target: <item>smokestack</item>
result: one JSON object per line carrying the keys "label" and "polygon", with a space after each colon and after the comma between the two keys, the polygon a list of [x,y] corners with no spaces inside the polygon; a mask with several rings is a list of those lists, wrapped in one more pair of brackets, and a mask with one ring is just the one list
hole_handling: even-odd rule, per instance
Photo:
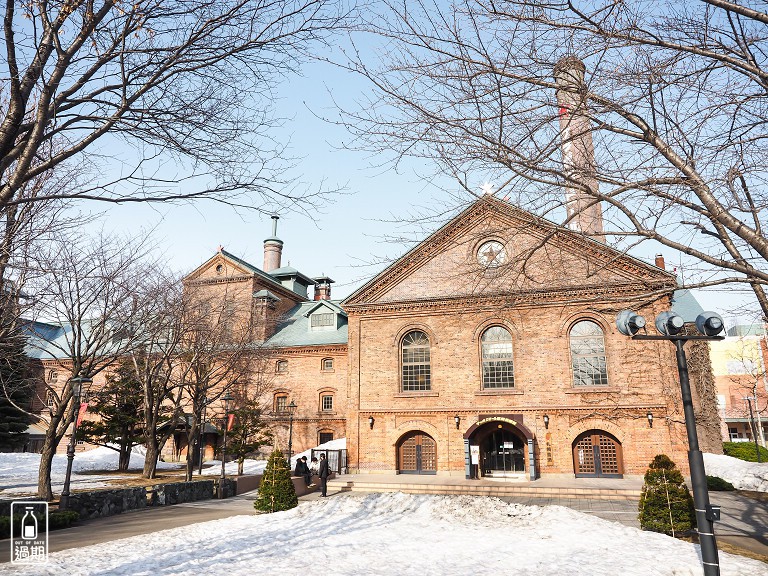
{"label": "smokestack", "polygon": [[326,276],[321,276],[313,279],[316,283],[314,289],[314,301],[323,300],[331,300],[331,285],[335,281]]}
{"label": "smokestack", "polygon": [[655,257],[655,263],[656,267],[661,268],[659,269],[665,270],[665,262],[664,258],[662,254],[657,254]]}
{"label": "smokestack", "polygon": [[577,58],[569,56],[562,59],[555,65],[554,72],[555,81],[557,86],[556,95],[559,107],[559,118],[561,134],[563,166],[566,177],[572,184],[566,185],[566,209],[569,220],[568,227],[605,243],[603,228],[601,205],[592,194],[597,193],[598,187],[590,120],[585,111],[586,102],[584,96],[586,89],[584,81],[585,65]]}
{"label": "smokestack", "polygon": [[281,267],[281,259],[283,243],[276,235],[277,233],[277,223],[280,217],[274,214],[272,217],[273,223],[272,232],[272,236],[264,240],[264,260],[263,271],[268,272],[277,269]]}

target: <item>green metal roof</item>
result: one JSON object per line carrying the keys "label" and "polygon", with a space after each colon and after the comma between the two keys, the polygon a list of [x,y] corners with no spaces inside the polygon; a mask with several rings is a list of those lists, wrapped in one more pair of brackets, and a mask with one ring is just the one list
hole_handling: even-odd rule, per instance
{"label": "green metal roof", "polygon": [[704,310],[694,296],[690,290],[684,289],[674,291],[672,299],[672,311],[679,315],[687,323],[695,322],[697,316],[705,311]]}
{"label": "green metal roof", "polygon": [[[348,328],[346,314],[339,313],[341,326],[334,330],[310,330],[310,323],[308,310],[316,308],[319,303],[315,301],[302,303],[292,308],[278,324],[276,333],[266,341],[266,345],[272,347],[291,347],[348,344]],[[339,301],[321,301],[331,304],[343,312],[339,305]]]}

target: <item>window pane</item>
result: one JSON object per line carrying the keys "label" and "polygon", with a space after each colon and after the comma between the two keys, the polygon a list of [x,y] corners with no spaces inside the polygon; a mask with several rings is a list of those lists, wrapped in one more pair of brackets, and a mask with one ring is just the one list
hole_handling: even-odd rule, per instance
{"label": "window pane", "polygon": [[504,328],[497,325],[486,330],[481,337],[482,370],[483,374],[483,388],[514,388],[512,341],[511,334]]}
{"label": "window pane", "polygon": [[589,321],[579,321],[570,331],[570,346],[574,386],[604,386],[608,385],[604,340],[602,329],[596,323]]}
{"label": "window pane", "polygon": [[329,395],[324,395],[326,396],[322,396],[322,410],[325,411],[332,411],[333,409],[333,396]]}
{"label": "window pane", "polygon": [[285,412],[287,408],[287,396],[277,396],[276,399],[275,408],[277,412]]}
{"label": "window pane", "polygon": [[426,334],[420,331],[414,331],[409,333],[403,338],[402,347],[402,389],[405,391],[422,391],[431,389],[430,353],[429,340]]}
{"label": "window pane", "polygon": [[287,361],[278,361],[276,365],[276,371],[279,372],[283,372],[287,371],[288,363]]}
{"label": "window pane", "polygon": [[333,368],[333,359],[325,359],[323,360],[322,369],[325,370],[332,370]]}
{"label": "window pane", "polygon": [[334,326],[335,314],[333,313],[320,313],[316,314],[311,314],[311,327],[329,326]]}

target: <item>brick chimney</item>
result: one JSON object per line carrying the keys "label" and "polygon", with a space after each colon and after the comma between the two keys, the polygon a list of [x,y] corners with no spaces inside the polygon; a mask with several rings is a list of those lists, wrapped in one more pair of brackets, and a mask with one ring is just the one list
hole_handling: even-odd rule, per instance
{"label": "brick chimney", "polygon": [[597,193],[598,187],[590,120],[585,111],[585,97],[586,87],[584,81],[585,65],[577,57],[569,56],[562,59],[555,65],[554,72],[555,81],[557,86],[556,95],[559,107],[559,119],[561,134],[563,164],[565,176],[571,183],[566,186],[566,208],[569,219],[568,227],[605,243],[601,205],[587,190]]}
{"label": "brick chimney", "polygon": [[335,281],[326,276],[321,276],[313,279],[316,283],[314,289],[314,301],[323,300],[331,300],[331,285]]}
{"label": "brick chimney", "polygon": [[662,254],[657,254],[655,257],[655,263],[656,267],[661,268],[659,269],[665,270],[665,262],[664,258]]}
{"label": "brick chimney", "polygon": [[264,259],[263,270],[266,272],[270,272],[281,267],[281,259],[283,243],[276,235],[277,231],[277,223],[280,217],[274,214],[272,217],[273,223],[272,232],[272,236],[264,240]]}

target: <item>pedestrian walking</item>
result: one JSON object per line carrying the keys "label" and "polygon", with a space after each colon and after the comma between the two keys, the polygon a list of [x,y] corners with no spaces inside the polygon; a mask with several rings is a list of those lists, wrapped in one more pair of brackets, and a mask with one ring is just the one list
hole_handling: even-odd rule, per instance
{"label": "pedestrian walking", "polygon": [[330,474],[328,462],[326,458],[325,453],[321,453],[319,463],[318,474],[320,478],[321,488],[321,497],[327,497],[327,480]]}

